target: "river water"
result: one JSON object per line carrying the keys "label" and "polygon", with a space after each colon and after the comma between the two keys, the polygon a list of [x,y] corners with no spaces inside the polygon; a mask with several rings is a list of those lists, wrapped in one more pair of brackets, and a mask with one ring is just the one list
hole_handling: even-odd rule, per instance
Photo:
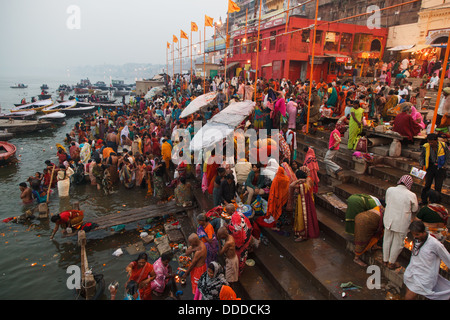
{"label": "river water", "polygon": [[[49,299],[72,300],[76,297],[74,291],[67,288],[66,282],[69,276],[66,269],[71,265],[80,266],[80,249],[77,245],[77,237],[62,238],[59,231],[53,241],[49,239],[54,223],[35,220],[28,224],[6,223],[0,222],[0,299],[18,300],[22,299],[35,300],[45,300]],[[45,160],[57,161],[55,144],[61,143],[79,118],[67,118],[67,124],[32,134],[17,136],[8,141],[17,146],[17,163],[0,167],[0,220],[25,213],[26,208],[21,204],[19,184],[38,171],[42,172]],[[123,291],[123,286],[126,281],[125,266],[137,257],[127,254],[125,247],[140,240],[138,231],[142,226],[130,224],[124,233],[117,234],[111,231],[96,231],[92,235],[88,234],[87,255],[89,266],[95,274],[103,274],[106,285],[114,281],[119,281],[118,300]],[[85,222],[91,218],[150,205],[152,200],[146,197],[146,190],[140,189],[125,190],[122,186],[118,186],[112,195],[106,196],[89,184],[80,186],[71,186],[70,197],[61,199],[55,193],[50,197],[49,210],[52,215],[68,209],[74,201],[79,201],[81,209],[85,211]],[[28,100],[40,93],[40,86],[45,82],[49,87],[49,92],[56,98],[55,92],[60,84],[76,84],[82,78],[73,78],[69,80],[63,76],[59,79],[37,78],[22,79],[0,78],[0,102],[3,112],[9,110],[24,97]],[[18,83],[28,84],[28,89],[13,89],[9,87]],[[125,253],[118,258],[111,254],[120,247]],[[109,294],[106,289],[102,299],[109,299]],[[90,79],[94,83],[101,79]]]}

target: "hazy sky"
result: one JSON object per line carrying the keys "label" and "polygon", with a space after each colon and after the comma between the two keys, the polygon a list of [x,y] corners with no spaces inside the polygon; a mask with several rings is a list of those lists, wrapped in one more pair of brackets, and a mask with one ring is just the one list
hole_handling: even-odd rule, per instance
{"label": "hazy sky", "polygon": [[[190,36],[190,21],[196,22],[203,35],[204,15],[206,14],[216,20],[220,17],[225,21],[227,8],[227,0],[65,0],[0,0],[0,73],[5,75],[16,74],[34,74],[43,72],[64,70],[73,66],[108,64],[124,64],[130,62],[160,64],[166,64],[166,42],[171,42],[173,33],[179,38],[181,28]],[[79,15],[74,11],[67,12],[71,6],[79,7]],[[213,28],[207,28],[207,40],[213,33]],[[199,40],[198,33],[193,32],[194,42]],[[79,20],[79,29],[70,29],[77,26]],[[188,41],[183,39],[183,45]]]}

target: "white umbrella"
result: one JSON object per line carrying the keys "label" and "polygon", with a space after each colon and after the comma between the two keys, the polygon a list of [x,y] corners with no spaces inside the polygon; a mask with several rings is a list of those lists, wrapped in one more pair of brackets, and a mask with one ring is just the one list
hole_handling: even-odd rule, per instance
{"label": "white umbrella", "polygon": [[255,106],[255,102],[248,100],[244,100],[246,101],[232,103],[217,114],[211,118],[210,122],[222,123],[233,127],[237,127],[245,118],[251,114]]}
{"label": "white umbrella", "polygon": [[209,103],[214,100],[217,94],[217,92],[210,92],[199,96],[190,102],[188,106],[184,109],[180,115],[180,118],[184,118],[198,111],[204,106],[205,106]]}
{"label": "white umbrella", "polygon": [[234,127],[225,124],[212,122],[209,122],[204,126],[197,132],[193,138],[190,143],[190,150],[194,152],[199,151],[203,149],[208,148],[212,146],[216,143],[221,141],[229,135],[233,133]]}
{"label": "white umbrella", "polygon": [[145,96],[144,95],[144,99],[148,100],[151,99],[157,94],[162,92],[164,88],[163,86],[158,86],[160,87],[155,87],[149,90]]}

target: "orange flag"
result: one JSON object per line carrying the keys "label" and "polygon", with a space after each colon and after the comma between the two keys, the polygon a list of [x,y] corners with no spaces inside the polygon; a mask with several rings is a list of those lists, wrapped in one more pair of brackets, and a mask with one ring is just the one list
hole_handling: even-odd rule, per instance
{"label": "orange flag", "polygon": [[191,22],[191,31],[196,32],[198,31],[198,27],[195,22]]}
{"label": "orange flag", "polygon": [[167,42],[167,48],[170,49],[170,44],[171,43]]}
{"label": "orange flag", "polygon": [[188,39],[187,34],[182,30],[180,30],[180,38]]}
{"label": "orange flag", "polygon": [[238,12],[240,11],[240,7],[235,3],[233,1],[229,0],[228,3],[228,13]]}
{"label": "orange flag", "polygon": [[178,38],[174,35],[173,36],[173,42],[176,43],[178,42]]}
{"label": "orange flag", "polygon": [[210,16],[205,15],[205,26],[213,27],[213,18],[209,17]]}

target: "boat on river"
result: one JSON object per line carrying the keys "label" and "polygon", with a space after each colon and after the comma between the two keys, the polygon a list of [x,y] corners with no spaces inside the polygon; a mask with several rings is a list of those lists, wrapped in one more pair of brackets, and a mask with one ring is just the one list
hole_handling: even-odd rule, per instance
{"label": "boat on river", "polygon": [[48,121],[54,123],[63,123],[65,120],[66,116],[67,115],[61,112],[57,111],[55,112],[48,113],[42,116],[38,117],[38,120],[43,120]]}
{"label": "boat on river", "polygon": [[96,106],[88,105],[80,105],[78,104],[74,107],[61,110],[61,112],[65,113],[67,117],[68,116],[72,116],[85,114],[93,112],[98,108]]}
{"label": "boat on river", "polygon": [[19,83],[19,84],[14,86],[10,86],[10,88],[17,89],[21,89],[28,88],[28,85],[22,84],[24,83]]}
{"label": "boat on river", "polygon": [[5,162],[9,161],[13,158],[15,157],[16,151],[17,150],[16,146],[10,143],[4,141],[0,141],[0,162]]}
{"label": "boat on river", "polygon": [[42,110],[43,113],[46,114],[56,112],[61,112],[64,110],[66,110],[74,107],[77,105],[77,101],[75,100],[67,100],[69,101],[65,101],[55,104],[54,104],[43,109]]}
{"label": "boat on river", "polygon": [[23,119],[21,120],[30,119],[34,119],[37,112],[35,111],[37,110],[26,110],[22,111],[5,113],[0,113],[0,119]]}
{"label": "boat on river", "polygon": [[14,134],[9,132],[6,130],[0,130],[0,141],[7,141],[13,138],[14,136]]}
{"label": "boat on river", "polygon": [[54,125],[52,122],[43,120],[22,120],[4,119],[0,119],[0,130],[6,130],[9,132],[16,134],[30,133],[49,128]]}
{"label": "boat on river", "polygon": [[11,112],[19,112],[24,111],[35,110],[36,112],[40,112],[43,109],[52,105],[53,103],[54,102],[50,99],[45,99],[47,100],[41,100],[27,104],[19,106],[17,106],[11,109]]}

